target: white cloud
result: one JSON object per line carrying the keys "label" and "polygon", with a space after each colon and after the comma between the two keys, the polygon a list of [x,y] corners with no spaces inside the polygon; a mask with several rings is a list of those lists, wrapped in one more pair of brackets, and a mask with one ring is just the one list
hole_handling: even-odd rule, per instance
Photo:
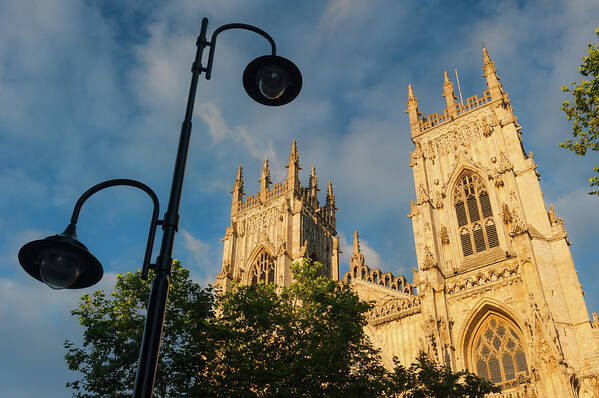
{"label": "white cloud", "polygon": [[186,230],[182,230],[183,242],[184,247],[192,254],[192,258],[195,263],[203,263],[205,260],[207,255],[210,248],[208,244],[198,239],[193,236]]}
{"label": "white cloud", "polygon": [[[378,268],[385,269],[386,264],[381,261],[381,257],[377,251],[371,247],[369,243],[361,236],[359,237],[360,251],[364,256],[366,265],[373,269]],[[350,243],[344,234],[340,234],[339,243],[340,241],[340,249],[342,252],[340,261],[342,269],[347,269],[349,266],[350,258],[353,252],[353,236]]]}

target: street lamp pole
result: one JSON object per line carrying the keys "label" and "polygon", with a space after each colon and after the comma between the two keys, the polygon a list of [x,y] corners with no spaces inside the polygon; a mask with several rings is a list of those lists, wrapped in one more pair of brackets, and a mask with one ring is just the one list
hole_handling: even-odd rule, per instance
{"label": "street lamp pole", "polygon": [[138,369],[134,386],[133,397],[138,398],[152,396],[164,320],[169,289],[173,245],[179,222],[179,210],[188,151],[192,127],[192,117],[197,86],[199,76],[202,70],[201,61],[204,48],[208,21],[205,17],[202,22],[201,32],[197,42],[196,56],[192,68],[192,76],[184,120],[182,124],[168,205],[163,222],[163,233],[160,251],[155,269],[156,276],[153,281],[148,305],[146,322],[140,350]]}
{"label": "street lamp pole", "polygon": [[[199,76],[203,71],[207,80],[211,77],[216,38],[221,32],[231,29],[243,29],[258,33],[270,42],[272,53],[255,59],[246,67],[243,76],[243,85],[250,98],[264,105],[275,106],[283,105],[293,100],[301,91],[302,79],[300,71],[291,61],[276,55],[275,41],[265,32],[254,26],[238,23],[223,25],[214,31],[210,41],[206,40],[208,18],[203,18],[200,34],[196,43],[196,55],[191,69],[192,75],[185,115],[181,129],[168,205],[163,220],[158,220],[158,199],[150,188],[139,182],[131,180],[111,180],[96,185],[84,193],[77,203],[70,223],[62,234],[27,243],[19,251],[19,260],[23,268],[33,277],[44,282],[54,289],[89,287],[101,279],[103,272],[101,264],[76,237],[76,225],[81,207],[87,198],[105,188],[118,185],[127,185],[142,189],[153,199],[154,207],[142,273],[142,279],[147,278],[148,267],[155,270],[155,277],[152,283],[133,394],[134,398],[152,398],[166,307],[168,298],[173,246],[179,222],[179,210],[192,126],[192,117]],[[163,233],[160,251],[156,264],[148,264],[157,225],[162,225]],[[202,57],[205,47],[211,47],[206,67],[202,66]]]}

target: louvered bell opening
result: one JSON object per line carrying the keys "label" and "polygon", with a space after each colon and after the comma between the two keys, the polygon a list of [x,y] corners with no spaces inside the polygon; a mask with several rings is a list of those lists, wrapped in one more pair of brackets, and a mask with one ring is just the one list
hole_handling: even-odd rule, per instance
{"label": "louvered bell opening", "polygon": [[484,194],[479,197],[482,211],[484,219],[485,218],[491,216],[492,216],[492,211],[489,196],[488,194]]}
{"label": "louvered bell opening", "polygon": [[461,235],[461,241],[463,252],[464,257],[474,254],[473,253],[472,245],[469,233],[465,233]]}
{"label": "louvered bell opening", "polygon": [[474,230],[473,233],[475,243],[476,251],[477,252],[481,252],[485,250],[486,248],[483,232],[481,227],[477,225]]}
{"label": "louvered bell opening", "polygon": [[467,201],[468,205],[468,210],[470,218],[470,221],[473,222],[478,221],[480,218],[478,207],[476,201],[476,197],[471,197],[470,199],[469,197]]}
{"label": "louvered bell opening", "polygon": [[455,205],[456,209],[456,213],[458,221],[458,225],[459,227],[463,226],[467,224],[467,219],[465,209],[464,202],[460,202]]}
{"label": "louvered bell opening", "polygon": [[498,236],[497,234],[496,227],[494,224],[490,224],[486,226],[486,228],[487,238],[489,243],[489,247],[491,248],[499,246]]}

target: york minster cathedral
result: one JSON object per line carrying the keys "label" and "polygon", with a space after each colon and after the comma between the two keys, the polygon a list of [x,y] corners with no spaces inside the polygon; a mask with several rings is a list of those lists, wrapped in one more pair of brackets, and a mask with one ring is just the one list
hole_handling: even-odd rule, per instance
{"label": "york minster cathedral", "polygon": [[409,165],[413,171],[416,193],[409,205],[409,216],[412,221],[417,259],[412,280],[386,272],[369,263],[361,252],[358,232],[354,233],[353,247],[348,272],[340,276],[340,253],[336,225],[336,203],[331,181],[320,199],[316,173],[313,167],[306,187],[299,180],[299,154],[294,140],[286,166],[288,175],[282,182],[271,184],[268,160],[264,162],[260,178],[260,191],[253,196],[245,196],[242,169],[238,170],[232,193],[231,221],[225,232],[222,268],[215,284],[225,290],[233,283],[252,284],[262,280],[288,286],[292,279],[290,264],[303,258],[310,258],[323,264],[325,275],[351,286],[361,298],[376,304],[368,315],[367,333],[376,347],[380,348],[385,366],[391,366],[394,355],[405,365],[409,365],[421,349],[437,361],[457,370],[465,368],[502,386],[501,397],[599,397],[599,316],[590,321],[580,282],[572,260],[563,220],[543,200],[536,164],[531,153],[525,153],[519,124],[487,50],[483,47],[483,69],[487,87],[481,96],[474,95],[462,103],[457,100],[452,83],[445,72],[443,90],[446,106],[443,112],[424,116],[419,112],[418,101],[410,84],[407,109],[414,148]]}

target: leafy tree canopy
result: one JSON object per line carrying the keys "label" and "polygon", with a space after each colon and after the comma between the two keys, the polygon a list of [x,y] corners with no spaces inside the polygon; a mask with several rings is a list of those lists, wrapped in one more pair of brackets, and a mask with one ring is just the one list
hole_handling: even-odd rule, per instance
{"label": "leafy tree canopy", "polygon": [[[280,288],[272,284],[259,283],[249,286],[239,286],[215,298],[210,289],[203,289],[189,279],[189,272],[176,261],[173,267],[170,293],[155,391],[156,397],[478,397],[500,390],[489,382],[465,371],[455,372],[438,365],[422,353],[408,369],[397,363],[391,372],[382,366],[380,352],[372,346],[364,332],[369,304],[361,301],[351,288],[319,275],[320,264],[306,261],[291,266],[295,280],[289,287]],[[124,397],[130,395],[135,375],[139,344],[143,331],[145,312],[150,285],[140,279],[139,271],[118,276],[114,293],[109,298],[101,291],[82,296],[79,307],[73,311],[84,328],[83,346],[79,347],[69,341],[65,342],[67,353],[65,357],[70,369],[80,372],[81,379],[67,383],[75,397]]]}
{"label": "leafy tree canopy", "polygon": [[[572,121],[572,132],[573,138],[568,139],[564,142],[560,143],[560,147],[568,149],[581,156],[586,154],[588,149],[595,151],[599,151],[599,45],[594,46],[591,42],[588,45],[588,56],[583,57],[583,62],[578,71],[585,79],[581,80],[580,83],[572,82],[570,87],[562,86],[562,91],[573,94],[573,103],[568,100],[564,101],[561,108],[567,115],[569,121]],[[599,175],[595,175],[589,179],[590,187],[599,187]],[[588,193],[595,195],[599,195],[599,189]],[[599,174],[599,167],[595,166],[593,171]],[[596,33],[599,38],[599,28],[596,28]]]}

